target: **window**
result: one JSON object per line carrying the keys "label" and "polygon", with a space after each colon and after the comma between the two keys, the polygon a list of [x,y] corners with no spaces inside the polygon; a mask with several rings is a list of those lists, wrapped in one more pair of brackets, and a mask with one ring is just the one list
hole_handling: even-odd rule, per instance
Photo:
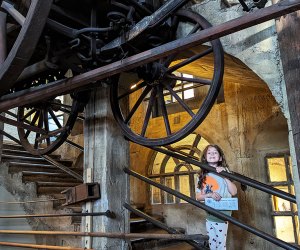
{"label": "window", "polygon": [[[280,239],[287,242],[299,244],[299,229],[297,211],[297,205],[293,203],[278,197],[272,195],[272,215],[274,223],[274,228],[276,236]],[[290,156],[286,154],[271,156],[267,156],[266,160],[269,176],[269,184],[273,187],[288,193],[295,194],[294,190]]]}
{"label": "window", "polygon": [[[194,84],[189,81],[188,83],[187,81],[188,79],[192,79],[194,77],[191,75],[183,73],[175,72],[173,73],[179,78],[181,78],[181,80],[177,80],[175,85],[174,90],[181,99],[186,100],[191,99],[195,97],[194,90]],[[169,91],[165,89],[164,93],[164,97],[166,104],[176,103],[178,101],[172,95],[168,95]]]}
{"label": "window", "polygon": [[[177,159],[158,152],[156,152],[152,158],[152,164],[151,164],[148,172],[149,178],[166,186],[182,193],[190,197],[195,197],[195,187],[197,183],[197,174],[199,170],[199,167],[183,162]],[[192,156],[199,158],[202,151],[208,144],[208,142],[198,134],[193,133],[188,136],[182,140],[171,146],[183,152]],[[155,187],[150,186],[151,204],[165,204],[184,203],[186,202],[170,194]]]}

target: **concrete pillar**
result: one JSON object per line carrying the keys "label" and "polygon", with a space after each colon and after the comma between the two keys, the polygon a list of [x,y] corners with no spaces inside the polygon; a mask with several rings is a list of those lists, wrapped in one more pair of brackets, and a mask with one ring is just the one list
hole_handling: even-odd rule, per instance
{"label": "concrete pillar", "polygon": [[[95,232],[110,232],[129,233],[129,212],[122,206],[124,202],[129,202],[129,177],[123,172],[123,168],[129,166],[129,144],[124,138],[118,126],[115,121],[110,107],[109,92],[109,86],[103,83],[99,87],[92,92],[91,97],[85,111],[84,136],[84,178],[85,182],[96,182],[100,183],[100,188],[101,198],[94,202],[86,203],[85,210],[91,212],[104,212],[109,210],[115,213],[116,217],[115,219],[108,218],[104,216],[100,216],[83,219],[83,230]],[[84,243],[84,247],[96,249],[128,249],[128,245],[124,240],[108,238],[95,238],[91,239],[87,238]]]}
{"label": "concrete pillar", "polygon": [[[278,39],[284,75],[286,89],[282,89],[285,95],[284,98],[288,105],[288,111],[287,118],[289,119],[288,124],[290,129],[289,134],[290,149],[293,165],[293,171],[295,190],[298,208],[300,207],[300,178],[299,174],[300,170],[300,108],[299,104],[300,100],[300,87],[299,83],[300,67],[300,62],[299,58],[300,50],[299,42],[300,16],[300,11],[299,11],[283,16],[276,20],[276,27],[278,35]],[[300,222],[300,211],[298,210],[298,217]],[[277,0],[273,0],[273,4],[277,2]]]}

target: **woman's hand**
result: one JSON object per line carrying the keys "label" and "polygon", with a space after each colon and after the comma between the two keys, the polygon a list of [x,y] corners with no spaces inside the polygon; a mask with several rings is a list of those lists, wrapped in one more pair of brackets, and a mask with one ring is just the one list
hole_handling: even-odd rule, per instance
{"label": "woman's hand", "polygon": [[207,194],[208,199],[209,198],[212,198],[217,201],[221,200],[222,197],[221,197],[219,193],[215,192]]}
{"label": "woman's hand", "polygon": [[216,167],[216,172],[219,173],[223,171],[227,172],[227,169],[223,167]]}

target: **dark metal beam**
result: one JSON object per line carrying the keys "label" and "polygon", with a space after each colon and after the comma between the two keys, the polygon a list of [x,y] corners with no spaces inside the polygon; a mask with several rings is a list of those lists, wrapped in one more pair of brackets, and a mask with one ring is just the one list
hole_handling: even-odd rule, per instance
{"label": "dark metal beam", "polygon": [[84,87],[95,82],[132,69],[144,64],[174,53],[178,51],[182,51],[196,46],[203,43],[219,38],[238,31],[264,22],[281,16],[298,10],[300,9],[300,0],[285,0],[277,4],[256,11],[235,19],[207,29],[203,30],[188,37],[176,40],[158,47],[101,67],[90,71],[86,73],[63,80],[58,81],[31,89],[26,90],[5,96],[0,99],[0,112],[6,110],[19,106],[20,104],[24,105],[41,101],[54,96],[65,94]]}

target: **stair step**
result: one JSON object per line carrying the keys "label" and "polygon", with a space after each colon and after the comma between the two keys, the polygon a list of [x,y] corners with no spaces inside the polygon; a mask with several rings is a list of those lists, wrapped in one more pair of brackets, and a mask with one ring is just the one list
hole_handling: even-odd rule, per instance
{"label": "stair step", "polygon": [[[27,156],[35,158],[41,158],[42,160],[42,157],[33,155],[24,149],[23,146],[16,144],[8,144],[4,143],[3,146],[3,150],[2,148],[3,153],[9,155]],[[60,155],[56,154],[51,154],[50,157],[56,160],[60,160]]]}
{"label": "stair step", "polygon": [[[9,161],[9,165],[11,166],[28,167],[37,167],[46,168],[50,168],[55,167],[52,164],[48,163],[44,162],[46,163],[39,163],[25,162],[21,162]],[[70,166],[66,166],[67,165],[61,164],[65,166],[70,168]]]}
{"label": "stair step", "polygon": [[67,174],[57,173],[46,173],[40,172],[42,173],[36,172],[28,172],[24,171],[23,174],[22,178],[23,182],[68,182],[83,183],[82,181],[75,178]]}
{"label": "stair step", "polygon": [[5,148],[2,150],[3,154],[10,155],[26,156],[36,158],[41,158],[41,157],[36,155],[32,155],[32,154],[28,152],[23,150],[13,149],[5,149]]}
{"label": "stair step", "polygon": [[[24,171],[36,172],[41,173],[39,172],[54,173],[64,173],[66,172],[62,170],[57,167],[53,166],[45,167],[34,166],[14,165],[10,165],[9,168],[9,173],[16,173]],[[79,169],[75,168],[67,168],[70,170],[77,173],[82,175],[83,171]]]}
{"label": "stair step", "polygon": [[[44,162],[48,163],[48,161],[41,157],[37,156],[36,157],[31,155],[21,155],[15,154],[17,155],[9,154],[5,153],[7,152],[3,152],[2,155],[2,161],[9,161],[13,160],[15,162],[39,162],[43,163]],[[55,159],[55,156],[54,159],[52,155],[50,155],[51,158],[61,163],[62,164],[68,165],[72,165],[73,163],[72,161]]]}
{"label": "stair step", "polygon": [[78,204],[78,205],[77,207],[74,203],[72,206],[65,206],[63,207],[69,209],[74,213],[81,213],[83,211],[82,206],[82,204]]}
{"label": "stair step", "polygon": [[24,147],[18,144],[8,143],[6,143],[4,141],[3,145],[3,149],[10,149],[14,150],[25,151],[25,152],[27,151],[23,148]]}
{"label": "stair step", "polygon": [[[163,249],[163,247],[165,247],[176,244],[176,242],[173,241],[175,240],[167,239],[148,239],[140,238],[138,239],[133,239],[131,240],[132,250],[138,250],[142,249],[146,250],[147,249]],[[141,233],[154,234],[167,234],[169,233],[164,230],[159,228],[155,228],[144,231]],[[175,249],[182,250],[180,249],[184,250],[185,248],[174,248]],[[182,243],[183,242],[178,242],[177,240],[177,243]],[[188,249],[195,249],[193,248],[187,248]],[[173,249],[173,248],[169,248],[169,249]]]}
{"label": "stair step", "polygon": [[77,182],[36,182],[38,188],[39,187],[73,187],[79,185]]}
{"label": "stair step", "polygon": [[69,186],[63,186],[59,187],[37,187],[37,194],[40,195],[46,195],[59,194],[63,191],[71,187]]}

